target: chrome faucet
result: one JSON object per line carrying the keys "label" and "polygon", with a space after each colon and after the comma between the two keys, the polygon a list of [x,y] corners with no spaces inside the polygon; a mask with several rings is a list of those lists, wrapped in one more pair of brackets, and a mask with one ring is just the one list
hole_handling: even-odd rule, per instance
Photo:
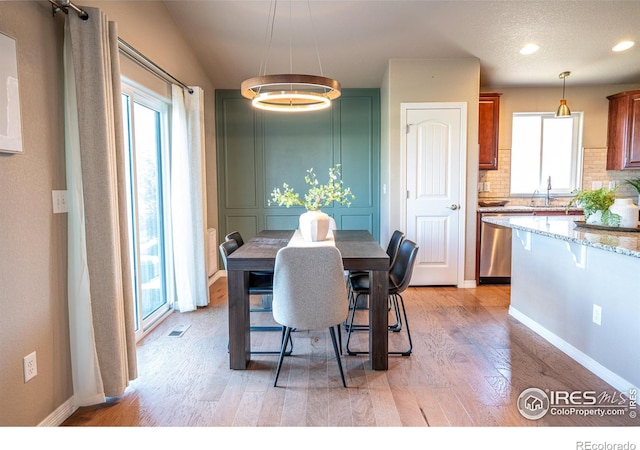
{"label": "chrome faucet", "polygon": [[531,198],[530,199],[530,207],[534,207],[535,206],[535,202],[534,198],[535,196],[538,192],[537,188],[532,194]]}
{"label": "chrome faucet", "polygon": [[547,182],[546,196],[545,203],[546,206],[550,206],[552,200],[553,200],[550,196],[550,190],[552,189],[551,182],[551,178],[549,175]]}

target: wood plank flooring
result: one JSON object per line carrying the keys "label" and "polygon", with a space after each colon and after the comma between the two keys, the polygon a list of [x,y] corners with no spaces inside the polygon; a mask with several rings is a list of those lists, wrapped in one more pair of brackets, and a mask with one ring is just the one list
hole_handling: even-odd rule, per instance
{"label": "wood plank flooring", "polygon": [[[411,287],[404,294],[414,345],[411,357],[391,356],[388,371],[373,371],[368,368],[366,355],[342,357],[348,388],[342,387],[328,332],[295,332],[294,355],[285,359],[277,389],[272,386],[277,356],[273,355],[253,355],[249,370],[233,371],[228,368],[226,277],[211,285],[211,305],[190,313],[173,313],[138,345],[139,378],[133,381],[124,395],[103,405],[78,409],[63,425],[70,426],[306,427],[443,427],[638,426],[640,421],[628,417],[546,416],[538,420],[525,419],[518,411],[515,401],[525,388],[536,387],[545,390],[587,390],[614,393],[614,389],[508,315],[509,286],[486,285],[471,290],[451,287]],[[252,333],[253,350],[277,350],[279,334],[271,332]],[[404,332],[390,334],[390,348],[400,348],[407,343]],[[169,337],[170,331],[181,325],[191,326],[181,338]],[[366,332],[355,333],[354,347],[366,348]],[[271,321],[267,313],[255,322]]]}

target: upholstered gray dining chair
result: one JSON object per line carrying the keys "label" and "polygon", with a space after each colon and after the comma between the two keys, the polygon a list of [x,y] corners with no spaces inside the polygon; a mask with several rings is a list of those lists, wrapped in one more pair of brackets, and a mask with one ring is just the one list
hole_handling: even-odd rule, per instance
{"label": "upholstered gray dining chair", "polygon": [[273,318],[286,328],[274,381],[276,387],[285,354],[286,344],[292,331],[329,329],[330,334],[343,386],[346,387],[346,383],[336,339],[335,328],[347,318],[348,309],[342,259],[339,250],[334,246],[300,247],[289,246],[278,250],[275,261],[273,288]]}

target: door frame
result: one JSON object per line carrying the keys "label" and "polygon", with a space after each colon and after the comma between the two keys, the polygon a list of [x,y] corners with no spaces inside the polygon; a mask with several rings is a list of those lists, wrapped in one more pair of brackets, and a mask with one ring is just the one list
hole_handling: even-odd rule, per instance
{"label": "door frame", "polygon": [[135,133],[131,120],[135,121],[133,106],[137,103],[158,113],[160,122],[158,139],[160,147],[157,151],[160,165],[160,183],[159,188],[162,199],[161,210],[161,224],[163,239],[162,243],[164,255],[163,259],[165,303],[145,318],[143,314],[142,301],[142,286],[139,282],[141,267],[139,259],[140,248],[137,235],[139,226],[139,213],[137,205],[137,198],[132,201],[131,196],[137,197],[137,181],[135,172],[136,158],[136,147],[134,142],[130,142],[125,148],[127,169],[129,176],[127,184],[128,209],[131,234],[130,238],[131,262],[130,278],[134,290],[135,326],[135,338],[137,343],[166,318],[173,310],[172,305],[176,302],[175,289],[173,278],[173,258],[170,223],[170,197],[169,184],[165,181],[170,179],[169,163],[170,151],[170,140],[169,121],[171,106],[169,99],[125,77],[122,77],[122,91],[121,95],[129,97],[129,104],[132,108],[127,114],[127,119],[131,121],[126,125],[124,131],[126,140],[134,139]]}
{"label": "door frame", "polygon": [[467,133],[467,102],[412,102],[406,103],[402,102],[401,107],[401,138],[400,161],[400,195],[401,215],[400,222],[403,229],[407,229],[407,179],[406,175],[407,165],[407,110],[418,109],[456,109],[460,111],[460,146],[459,183],[460,197],[459,202],[461,215],[458,226],[458,241],[457,287],[464,287],[465,283],[464,274],[466,241],[465,236],[467,217],[467,209],[466,205],[467,189],[466,175],[467,171],[467,154],[468,150]]}

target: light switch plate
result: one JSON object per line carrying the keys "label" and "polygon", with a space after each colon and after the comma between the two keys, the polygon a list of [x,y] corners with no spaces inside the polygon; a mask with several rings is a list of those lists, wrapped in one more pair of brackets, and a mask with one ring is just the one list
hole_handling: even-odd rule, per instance
{"label": "light switch plate", "polygon": [[53,212],[54,214],[63,213],[68,213],[67,194],[66,190],[52,190]]}
{"label": "light switch plate", "polygon": [[26,383],[37,375],[37,365],[36,352],[34,351],[28,355],[23,358],[23,362],[24,382]]}
{"label": "light switch plate", "polygon": [[594,304],[593,307],[593,315],[592,319],[593,323],[597,325],[601,325],[602,315],[602,309],[600,305]]}

